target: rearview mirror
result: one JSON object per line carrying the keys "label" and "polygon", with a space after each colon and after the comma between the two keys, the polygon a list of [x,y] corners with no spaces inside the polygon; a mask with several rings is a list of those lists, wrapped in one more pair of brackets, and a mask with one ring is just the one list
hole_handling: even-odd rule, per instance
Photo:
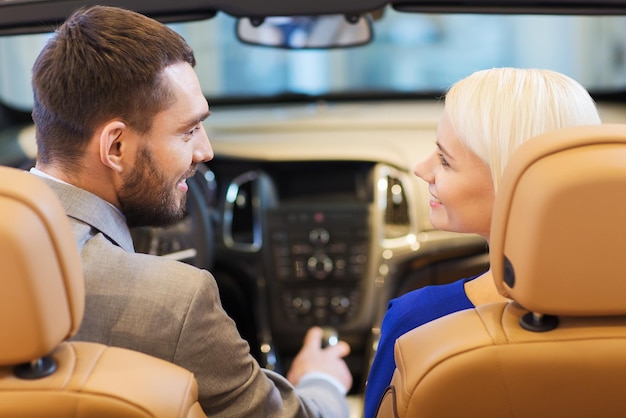
{"label": "rearview mirror", "polygon": [[237,21],[237,38],[246,44],[292,49],[325,49],[339,47],[346,47],[364,45],[372,40],[372,28],[371,19],[368,15],[364,16],[322,15],[316,16],[269,17],[264,19],[256,19],[242,18]]}

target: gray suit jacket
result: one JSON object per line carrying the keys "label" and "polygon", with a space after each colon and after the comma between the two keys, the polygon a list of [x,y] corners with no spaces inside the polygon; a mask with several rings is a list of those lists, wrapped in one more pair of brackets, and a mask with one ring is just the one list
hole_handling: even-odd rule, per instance
{"label": "gray suit jacket", "polygon": [[311,379],[295,388],[282,376],[261,368],[250,354],[247,342],[240,337],[235,325],[222,308],[216,283],[211,274],[184,263],[150,255],[135,253],[130,233],[122,214],[109,203],[82,189],[48,179],[44,179],[60,198],[71,222],[75,238],[80,249],[86,284],[86,309],[84,319],[75,339],[96,342],[137,350],[175,363],[193,372],[199,384],[199,400],[208,416],[231,417],[347,417],[349,413],[346,399],[333,385],[322,379]]}

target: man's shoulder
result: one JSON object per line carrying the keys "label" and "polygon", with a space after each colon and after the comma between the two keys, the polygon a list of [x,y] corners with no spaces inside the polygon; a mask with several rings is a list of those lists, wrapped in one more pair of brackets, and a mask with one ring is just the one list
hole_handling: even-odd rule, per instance
{"label": "man's shoulder", "polygon": [[139,265],[143,266],[155,275],[176,273],[192,277],[199,277],[212,276],[209,272],[187,263],[165,257],[155,255],[140,253],[126,253],[128,258]]}
{"label": "man's shoulder", "polygon": [[81,257],[86,275],[93,277],[107,277],[107,282],[118,281],[126,284],[157,283],[163,289],[173,289],[178,293],[183,292],[183,288],[192,291],[214,290],[214,278],[209,272],[183,262],[155,255],[129,252],[114,244],[104,235],[100,233],[92,237],[84,246],[81,252]]}

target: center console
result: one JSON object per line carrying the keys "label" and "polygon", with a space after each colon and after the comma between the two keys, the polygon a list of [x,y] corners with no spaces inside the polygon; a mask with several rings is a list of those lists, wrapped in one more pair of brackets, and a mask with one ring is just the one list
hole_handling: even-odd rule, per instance
{"label": "center console", "polygon": [[272,277],[270,294],[277,298],[271,306],[276,328],[307,327],[314,325],[329,325],[337,327],[349,321],[359,306],[360,284],[366,271],[369,250],[368,207],[362,203],[340,206],[294,206],[267,210],[268,240],[268,277]]}
{"label": "center console", "polygon": [[[410,230],[408,204],[402,184],[391,177],[387,166],[369,161],[313,161],[281,162],[257,162],[255,166],[240,166],[238,172],[230,174],[231,165],[214,165],[219,177],[230,179],[226,190],[222,232],[225,248],[215,256],[218,263],[226,260],[250,271],[255,277],[255,296],[245,308],[258,331],[256,337],[262,364],[284,372],[302,345],[302,337],[311,326],[331,327],[353,348],[347,360],[356,382],[362,382],[371,350],[372,327],[384,296],[381,286],[388,271],[390,261],[384,257],[383,244],[389,238],[406,236]],[[238,305],[230,304],[230,312],[243,310]]]}

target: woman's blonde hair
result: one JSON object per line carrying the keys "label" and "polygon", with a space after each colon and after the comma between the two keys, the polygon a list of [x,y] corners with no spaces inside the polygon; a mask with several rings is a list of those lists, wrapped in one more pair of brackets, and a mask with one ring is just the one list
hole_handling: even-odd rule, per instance
{"label": "woman's blonde hair", "polygon": [[462,143],[484,161],[490,168],[495,190],[497,190],[504,169],[512,152],[525,141],[540,134],[553,130],[566,127],[597,124],[601,123],[594,101],[584,87],[574,80],[558,72],[539,69],[494,68],[476,72],[454,84],[446,94],[445,103],[446,112],[454,130]]}

